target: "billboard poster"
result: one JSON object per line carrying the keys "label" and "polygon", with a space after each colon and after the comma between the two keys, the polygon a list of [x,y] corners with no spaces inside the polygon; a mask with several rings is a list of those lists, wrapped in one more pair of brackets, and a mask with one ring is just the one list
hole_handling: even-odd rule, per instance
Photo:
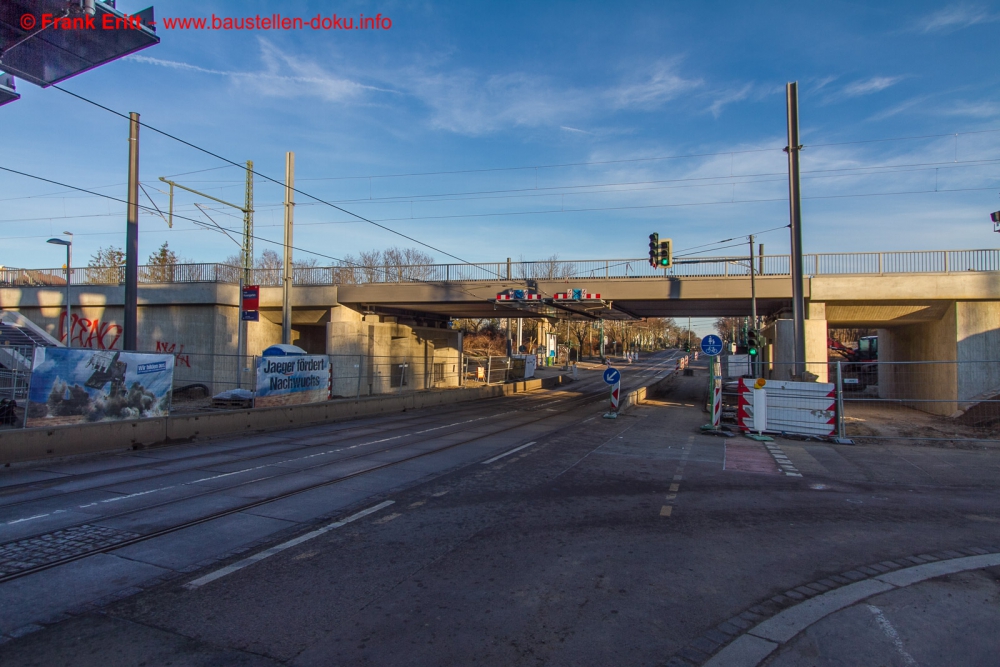
{"label": "billboard poster", "polygon": [[254,403],[254,407],[265,407],[289,405],[324,401],[329,399],[330,385],[330,368],[329,359],[324,355],[306,355],[304,356],[278,356],[260,357],[257,361],[257,389]]}
{"label": "billboard poster", "polygon": [[173,381],[174,357],[169,354],[152,354],[111,350],[74,349],[57,347],[35,347],[27,410],[27,426],[32,427],[138,419],[169,415]]}

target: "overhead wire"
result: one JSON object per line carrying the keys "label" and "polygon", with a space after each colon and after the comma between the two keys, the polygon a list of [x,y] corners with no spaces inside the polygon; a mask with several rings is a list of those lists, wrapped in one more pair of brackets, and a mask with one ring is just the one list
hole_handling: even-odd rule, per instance
{"label": "overhead wire", "polygon": [[[471,265],[474,264],[458,256],[408,235],[402,233],[348,210],[294,187],[289,187],[283,183],[265,174],[249,169],[251,173],[266,180],[280,185],[286,189],[324,204],[384,230],[457,260],[462,263]],[[235,162],[215,153],[148,124],[138,121],[139,125],[178,142],[237,167],[247,170],[246,166]],[[99,103],[72,92],[53,83],[53,87],[63,92],[127,120],[130,120],[128,116]]]}

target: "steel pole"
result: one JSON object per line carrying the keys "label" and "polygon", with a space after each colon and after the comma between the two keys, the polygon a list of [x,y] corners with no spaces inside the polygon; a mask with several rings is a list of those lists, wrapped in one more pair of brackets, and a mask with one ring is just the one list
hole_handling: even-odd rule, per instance
{"label": "steel pole", "polygon": [[67,333],[66,348],[72,347],[71,340],[71,334],[72,325],[71,314],[71,294],[70,289],[71,283],[72,261],[72,241],[67,247],[67,267],[66,290],[66,329]]}
{"label": "steel pole", "polygon": [[293,281],[293,255],[292,251],[293,239],[294,184],[294,175],[295,159],[294,152],[286,152],[286,159],[284,214],[284,248],[283,271],[282,344],[291,344],[292,329],[291,314],[291,293]]}
{"label": "steel pole", "polygon": [[137,298],[138,276],[138,201],[139,179],[139,113],[129,112],[129,147],[127,203],[126,253],[123,334],[123,350],[137,351]]}
{"label": "steel pole", "polygon": [[797,82],[791,82],[786,85],[786,94],[788,145],[785,150],[788,154],[791,251],[791,268],[793,307],[794,363],[794,374],[801,379],[805,371],[805,340],[802,248],[799,153],[802,148],[799,142],[799,124]]}

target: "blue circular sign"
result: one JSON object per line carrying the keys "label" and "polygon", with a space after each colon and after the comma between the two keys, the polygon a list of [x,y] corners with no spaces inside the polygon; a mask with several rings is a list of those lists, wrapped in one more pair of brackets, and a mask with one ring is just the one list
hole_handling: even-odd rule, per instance
{"label": "blue circular sign", "polygon": [[723,346],[723,341],[718,335],[706,335],[701,342],[701,348],[704,353],[710,356],[717,356],[722,352]]}
{"label": "blue circular sign", "polygon": [[620,380],[620,373],[617,369],[608,367],[603,374],[603,378],[606,383],[610,385],[617,384]]}

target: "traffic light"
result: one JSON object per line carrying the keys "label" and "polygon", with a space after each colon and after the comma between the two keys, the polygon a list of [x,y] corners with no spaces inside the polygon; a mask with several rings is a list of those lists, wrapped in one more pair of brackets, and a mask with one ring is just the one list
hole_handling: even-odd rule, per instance
{"label": "traffic light", "polygon": [[660,242],[658,233],[649,234],[650,243],[649,244],[649,262],[652,267],[657,267],[659,263]]}
{"label": "traffic light", "polygon": [[760,340],[759,331],[752,329],[748,331],[747,340],[747,353],[752,357],[756,357],[759,352]]}
{"label": "traffic light", "polygon": [[672,239],[667,239],[659,241],[658,264],[659,267],[664,268],[672,266]]}

